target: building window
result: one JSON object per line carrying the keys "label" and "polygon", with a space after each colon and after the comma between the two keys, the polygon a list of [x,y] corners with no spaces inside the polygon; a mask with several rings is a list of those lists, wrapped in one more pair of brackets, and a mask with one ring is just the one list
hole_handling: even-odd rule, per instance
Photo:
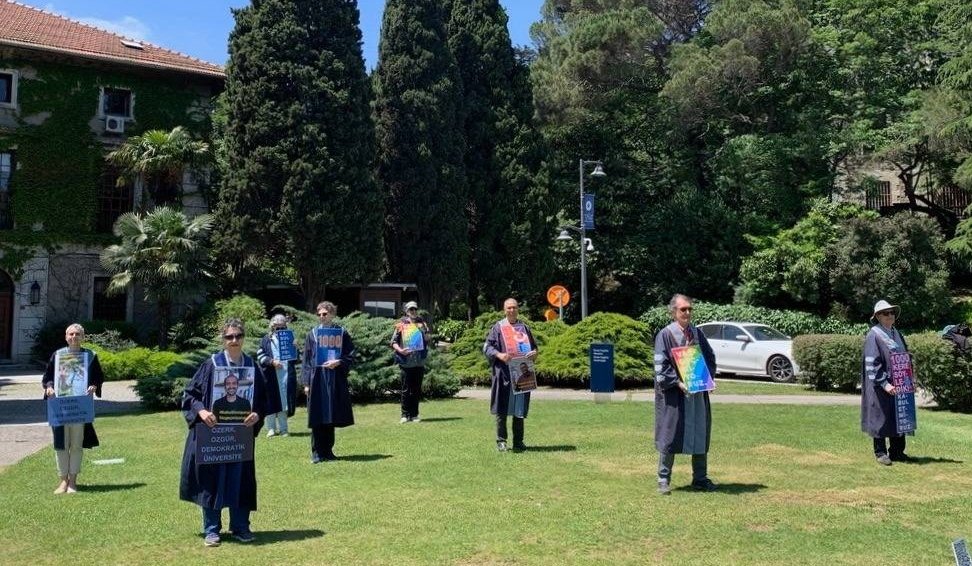
{"label": "building window", "polygon": [[102,92],[102,113],[106,116],[121,116],[127,118],[132,118],[132,94],[130,90],[117,88],[105,87]]}
{"label": "building window", "polygon": [[105,293],[111,277],[95,277],[94,280],[92,302],[92,320],[125,321],[127,312],[127,292],[109,296]]}
{"label": "building window", "polygon": [[123,214],[133,210],[134,198],[134,184],[128,183],[122,186],[117,185],[118,169],[106,163],[100,180],[98,200],[98,207],[96,229],[99,233],[112,233],[115,221]]}
{"label": "building window", "polygon": [[366,300],[363,304],[363,312],[367,313],[373,316],[377,316],[395,318],[396,314],[396,303],[392,301]]}
{"label": "building window", "polygon": [[890,207],[892,203],[891,198],[891,185],[889,181],[877,181],[867,190],[866,197],[866,208],[873,210],[880,210],[883,208]]}
{"label": "building window", "polygon": [[13,229],[12,201],[10,185],[15,165],[14,156],[13,152],[0,152],[0,229]]}
{"label": "building window", "polygon": [[16,107],[17,83],[17,72],[6,70],[0,70],[0,107]]}

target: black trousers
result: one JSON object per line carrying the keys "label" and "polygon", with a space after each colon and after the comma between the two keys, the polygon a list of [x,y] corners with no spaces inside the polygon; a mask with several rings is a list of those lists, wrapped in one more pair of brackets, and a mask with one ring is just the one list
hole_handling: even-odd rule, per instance
{"label": "black trousers", "polygon": [[401,367],[401,417],[412,419],[419,416],[419,404],[421,393],[422,381],[424,377],[425,368],[421,366],[417,367]]}
{"label": "black trousers", "polygon": [[317,461],[334,458],[333,448],[335,441],[335,427],[332,425],[314,425],[311,429],[311,438],[312,460]]}
{"label": "black trousers", "polygon": [[886,447],[886,437],[881,437],[873,438],[873,444],[875,456],[880,456],[886,454],[893,459],[900,457],[905,452],[906,442],[906,436],[888,437],[890,447]]}
{"label": "black trousers", "polygon": [[[512,420],[513,438],[514,446],[518,446],[523,444],[524,432],[524,418],[519,418],[514,416]],[[496,414],[496,442],[506,442],[507,438],[507,415],[503,414]]]}

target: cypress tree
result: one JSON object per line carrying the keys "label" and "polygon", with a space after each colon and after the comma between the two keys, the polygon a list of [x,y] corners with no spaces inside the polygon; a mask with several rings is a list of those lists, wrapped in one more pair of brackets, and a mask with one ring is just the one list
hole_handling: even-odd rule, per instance
{"label": "cypress tree", "polygon": [[460,83],[455,61],[448,47],[444,21],[445,11],[440,0],[388,0],[385,6],[379,48],[379,59],[374,78],[375,92],[374,112],[378,149],[377,176],[385,195],[387,208],[385,240],[391,279],[417,283],[420,299],[441,314],[465,284],[468,249],[464,208],[466,202],[463,165],[463,141],[458,129]]}
{"label": "cypress tree", "polygon": [[227,67],[225,156],[228,167],[221,186],[217,208],[217,242],[220,259],[239,280],[258,264],[283,266],[294,270],[309,306],[324,295],[325,286],[369,282],[381,272],[383,202],[372,174],[375,155],[374,128],[370,113],[370,83],[364,68],[356,3],[343,0],[256,0],[248,7],[234,11],[236,26],[230,37],[230,60]]}
{"label": "cypress tree", "polygon": [[468,302],[470,319],[479,315],[479,298],[498,308],[506,297],[536,294],[549,281],[551,261],[548,256],[552,234],[547,218],[548,197],[542,182],[542,141],[532,122],[533,104],[528,68],[516,59],[507,27],[507,15],[497,0],[455,0],[450,2],[449,44],[461,73],[463,112],[462,130],[466,139],[465,164],[468,194],[467,198],[468,234],[471,252],[468,264]]}

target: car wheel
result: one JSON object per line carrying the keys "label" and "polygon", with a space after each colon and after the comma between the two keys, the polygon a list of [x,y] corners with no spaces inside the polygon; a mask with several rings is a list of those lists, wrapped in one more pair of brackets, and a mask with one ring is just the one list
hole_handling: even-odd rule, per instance
{"label": "car wheel", "polygon": [[784,356],[780,355],[774,355],[768,360],[767,367],[767,372],[769,376],[774,382],[783,383],[793,382],[795,379],[792,363]]}

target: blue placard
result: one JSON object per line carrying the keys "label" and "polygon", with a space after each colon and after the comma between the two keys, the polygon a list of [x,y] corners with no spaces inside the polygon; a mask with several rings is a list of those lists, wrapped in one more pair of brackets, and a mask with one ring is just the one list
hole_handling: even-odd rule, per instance
{"label": "blue placard", "polygon": [[916,405],[914,393],[895,394],[895,411],[896,429],[898,434],[911,434],[915,432],[916,428]]}
{"label": "blue placard", "polygon": [[215,425],[211,428],[201,422],[195,424],[196,440],[196,462],[201,465],[212,464],[221,464],[253,460],[254,436],[254,429],[240,424]]}
{"label": "blue placard", "polygon": [[594,206],[595,194],[583,194],[583,207],[582,222],[584,230],[594,230],[595,226],[594,215]]}
{"label": "blue placard", "polygon": [[614,392],[615,377],[614,374],[614,348],[613,344],[601,343],[595,343],[590,345],[589,355],[590,357],[591,379],[591,392],[605,392],[609,393]]}
{"label": "blue placard", "polygon": [[92,395],[81,395],[77,396],[65,396],[48,398],[47,403],[48,421],[51,426],[61,426],[70,424],[91,423],[94,419],[94,401]]}
{"label": "blue placard", "polygon": [[297,359],[297,352],[295,344],[295,340],[294,331],[287,329],[275,331],[278,340],[279,354],[279,361],[289,361]]}
{"label": "blue placard", "polygon": [[342,328],[338,327],[319,327],[315,329],[315,336],[317,341],[316,354],[316,366],[322,366],[325,362],[340,359],[342,350],[343,332]]}

